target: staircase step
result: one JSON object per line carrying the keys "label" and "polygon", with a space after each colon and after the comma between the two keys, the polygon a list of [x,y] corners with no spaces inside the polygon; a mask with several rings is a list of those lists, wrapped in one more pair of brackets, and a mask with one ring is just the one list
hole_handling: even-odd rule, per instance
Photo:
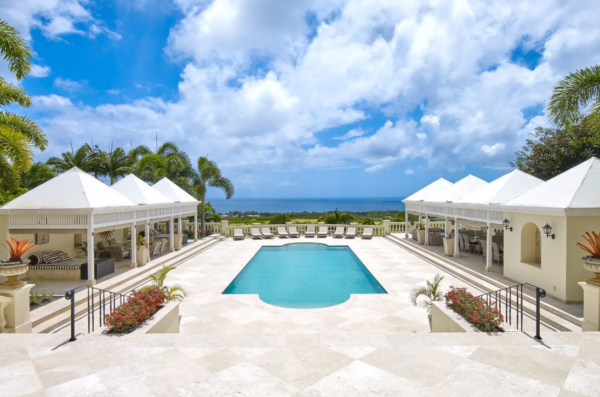
{"label": "staircase step", "polygon": [[[442,256],[424,249],[415,244],[405,241],[402,237],[392,234],[384,237],[393,243],[409,251],[425,260],[463,280],[485,292],[491,292],[510,287],[500,282],[450,260]],[[541,320],[548,326],[560,331],[570,332],[581,332],[581,319],[580,319],[542,301],[541,302]],[[524,302],[523,307],[525,312],[535,317],[535,299],[529,295],[523,294]]]}

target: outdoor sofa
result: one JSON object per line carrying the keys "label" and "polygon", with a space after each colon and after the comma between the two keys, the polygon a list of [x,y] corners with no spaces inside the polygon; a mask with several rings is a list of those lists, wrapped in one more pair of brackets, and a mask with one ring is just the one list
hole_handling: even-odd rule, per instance
{"label": "outdoor sofa", "polygon": [[[72,258],[63,251],[48,251],[29,256],[30,263],[28,272],[26,277],[30,279],[47,280],[82,280],[87,279],[87,258]],[[114,273],[115,263],[114,259],[110,258],[95,258],[95,278],[97,279],[105,276]]]}

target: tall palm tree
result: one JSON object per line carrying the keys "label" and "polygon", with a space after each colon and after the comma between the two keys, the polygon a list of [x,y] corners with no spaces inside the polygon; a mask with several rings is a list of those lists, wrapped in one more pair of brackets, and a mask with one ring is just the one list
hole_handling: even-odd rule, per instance
{"label": "tall palm tree", "polygon": [[77,167],[84,171],[89,172],[91,171],[97,158],[97,155],[93,148],[88,144],[84,144],[75,151],[72,146],[70,152],[65,152],[61,154],[61,158],[53,157],[47,160],[47,164],[53,168],[58,173],[66,172],[72,168]]}
{"label": "tall palm tree", "polygon": [[98,166],[98,172],[100,175],[107,176],[110,180],[111,185],[117,181],[119,177],[125,176],[131,172],[131,158],[125,153],[124,148],[118,147],[114,150],[111,144],[111,149],[107,152],[100,151],[100,158]]}
{"label": "tall palm tree", "polygon": [[[1,109],[0,114],[0,184],[8,189],[13,190],[19,187],[20,175],[28,170],[33,165],[33,148],[44,150],[48,143],[45,135],[39,126],[28,118]],[[18,32],[4,21],[0,20],[0,53],[8,63],[9,71],[15,74],[18,81],[24,78],[31,72],[31,63],[32,54],[29,48]],[[23,88],[8,83],[0,76],[0,107],[15,104],[28,108],[31,104],[31,100]]]}
{"label": "tall palm tree", "polygon": [[198,158],[197,173],[193,180],[193,190],[196,197],[201,203],[201,229],[202,237],[204,237],[204,228],[206,212],[205,200],[208,187],[218,188],[224,191],[226,199],[230,199],[234,194],[234,187],[231,181],[221,175],[221,172],[216,163],[204,157]]}
{"label": "tall palm tree", "polygon": [[29,170],[21,176],[21,187],[25,188],[30,190],[42,184],[51,179],[55,176],[53,169],[51,169],[47,163],[37,162],[33,164]]}
{"label": "tall palm tree", "polygon": [[[596,130],[600,132],[600,65],[595,65],[572,73],[561,80],[554,88],[547,110],[552,121],[561,128],[566,128],[581,121],[587,117],[589,121]],[[582,109],[588,109],[589,113],[586,115],[582,113]]]}
{"label": "tall palm tree", "polygon": [[152,152],[147,146],[139,146],[128,152],[132,162],[132,172],[141,179],[151,183],[155,183],[165,177],[169,179],[190,193],[192,192],[190,181],[195,175],[191,162],[185,152],[181,151],[175,143],[171,142],[166,142],[157,148],[156,152]]}

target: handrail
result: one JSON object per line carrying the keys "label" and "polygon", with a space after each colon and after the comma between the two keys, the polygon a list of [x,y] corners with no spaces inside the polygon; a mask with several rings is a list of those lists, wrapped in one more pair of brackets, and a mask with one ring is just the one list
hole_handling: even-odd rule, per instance
{"label": "handrail", "polygon": [[[536,333],[533,339],[542,340],[540,333],[541,316],[540,309],[540,299],[546,297],[546,291],[542,288],[529,283],[522,283],[486,293],[479,296],[479,298],[485,301],[489,305],[487,306],[494,304],[502,314],[502,309],[501,305],[504,304],[505,320],[509,325],[512,325],[513,295],[513,291],[515,292],[516,304],[515,308],[516,314],[516,328],[521,330],[523,333],[523,304],[524,300],[523,295],[523,289],[526,285],[536,289]],[[503,302],[502,292],[504,292],[504,300]]]}
{"label": "handrail", "polygon": [[110,313],[119,306],[126,302],[129,297],[129,294],[123,294],[88,286],[88,308],[87,312],[88,318],[88,333],[95,331],[95,310],[96,312],[94,296],[97,292],[98,296],[98,326],[101,327],[105,325],[106,308],[107,304],[106,295],[108,294],[108,298],[109,313]]}
{"label": "handrail", "polygon": [[71,337],[68,342],[72,342],[78,340],[75,336],[75,302],[74,295],[76,290],[80,288],[84,287],[84,285],[81,285],[77,287],[70,290],[66,291],[65,295],[65,299],[71,301]]}

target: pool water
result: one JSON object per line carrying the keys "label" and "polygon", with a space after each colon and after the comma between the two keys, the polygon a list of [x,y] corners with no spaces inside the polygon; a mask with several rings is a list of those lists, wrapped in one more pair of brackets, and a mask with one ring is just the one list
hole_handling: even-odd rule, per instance
{"label": "pool water", "polygon": [[348,246],[331,247],[323,244],[307,243],[293,243],[278,247],[262,247],[225,290],[223,294],[259,294],[260,299],[269,304],[289,308],[320,308],[336,305],[347,301],[351,294],[387,294],[385,290]]}

